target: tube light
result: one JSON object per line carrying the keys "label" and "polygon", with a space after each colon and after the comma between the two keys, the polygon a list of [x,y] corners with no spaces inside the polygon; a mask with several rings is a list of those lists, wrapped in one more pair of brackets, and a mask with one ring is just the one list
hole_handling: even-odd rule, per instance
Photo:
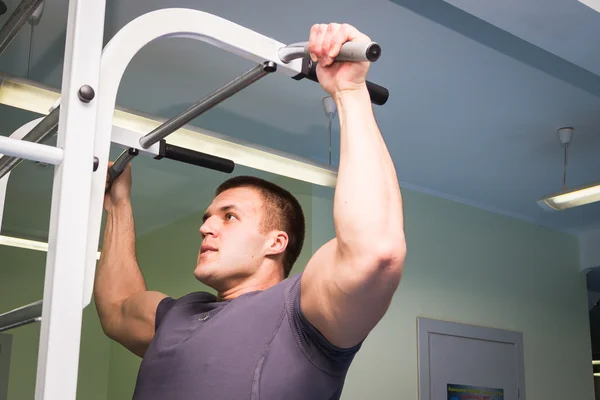
{"label": "tube light", "polygon": [[17,108],[26,110],[40,114],[46,115],[56,103],[59,99],[59,94],[51,89],[33,85],[24,80],[6,77],[0,74],[0,103]]}
{"label": "tube light", "polygon": [[[263,147],[226,138],[213,132],[188,125],[174,132],[168,136],[167,141],[172,144],[232,160],[236,164],[279,175],[323,186],[335,187],[337,179],[337,172],[327,165],[323,165],[288,154]],[[60,98],[60,93],[53,89],[47,88],[27,80],[10,77],[0,74],[0,103],[45,115],[56,105]],[[117,107],[114,114],[113,125],[145,135],[161,125],[165,120],[156,117]]]}
{"label": "tube light", "polygon": [[555,211],[563,210],[600,201],[600,182],[595,183],[583,186],[577,187],[567,191],[563,191],[546,196],[538,200],[538,204],[543,208],[548,210]]}
{"label": "tube light", "polygon": [[[48,252],[48,244],[45,242],[36,241],[19,238],[2,235],[0,235],[0,245],[2,245],[32,250],[39,251]],[[97,253],[97,259],[101,258],[100,257],[100,252]]]}

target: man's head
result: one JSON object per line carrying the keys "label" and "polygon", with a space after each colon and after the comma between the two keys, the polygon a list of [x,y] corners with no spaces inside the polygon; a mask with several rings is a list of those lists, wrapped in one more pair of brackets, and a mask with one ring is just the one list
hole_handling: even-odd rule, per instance
{"label": "man's head", "polygon": [[301,251],[305,234],[305,222],[303,212],[297,199],[286,190],[270,182],[255,177],[239,176],[227,180],[217,188],[214,199],[204,216],[203,224],[200,229],[203,236],[203,245],[200,250],[195,275],[201,281],[218,290],[236,283],[244,281],[258,273],[265,274],[279,274],[283,279],[288,276]]}

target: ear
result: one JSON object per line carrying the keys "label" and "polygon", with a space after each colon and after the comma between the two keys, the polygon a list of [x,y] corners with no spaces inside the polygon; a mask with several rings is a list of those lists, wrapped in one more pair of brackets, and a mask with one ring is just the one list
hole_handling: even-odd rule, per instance
{"label": "ear", "polygon": [[275,231],[270,232],[268,236],[266,255],[275,255],[282,254],[286,250],[289,238],[286,232],[282,231]]}

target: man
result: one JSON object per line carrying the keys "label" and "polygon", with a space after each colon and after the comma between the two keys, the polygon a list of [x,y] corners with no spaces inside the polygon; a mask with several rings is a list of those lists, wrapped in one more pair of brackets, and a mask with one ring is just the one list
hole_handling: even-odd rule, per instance
{"label": "man", "polygon": [[142,358],[134,399],[254,399],[321,400],[339,398],[349,366],[364,340],[387,310],[400,280],[406,252],[403,225],[402,200],[394,167],[375,120],[365,83],[369,63],[331,62],[345,42],[371,40],[351,26],[337,24],[319,25],[311,27],[309,40],[311,56],[318,64],[319,82],[337,103],[341,130],[341,155],[334,201],[334,221],[336,237],[318,250],[309,261],[303,273],[288,278],[289,271],[300,252],[304,236],[304,220],[298,202],[283,189],[255,178],[238,177],[224,183],[206,212],[200,231],[203,239],[195,271],[196,279],[215,289],[217,296],[203,292],[193,293],[176,300],[164,294],[147,290],[136,260],[133,218],[130,200],[131,172],[129,168],[115,181],[105,200],[107,218],[102,251],[95,282],[95,300],[102,325],[107,335]]}

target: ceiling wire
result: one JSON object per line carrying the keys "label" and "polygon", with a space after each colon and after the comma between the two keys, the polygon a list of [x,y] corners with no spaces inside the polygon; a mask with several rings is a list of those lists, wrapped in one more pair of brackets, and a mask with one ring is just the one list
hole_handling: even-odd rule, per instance
{"label": "ceiling wire", "polygon": [[562,189],[565,190],[566,186],[566,181],[568,162],[568,149],[569,143],[565,143],[564,146],[564,163],[563,180],[563,184]]}
{"label": "ceiling wire", "polygon": [[32,24],[30,24],[31,28],[31,31],[29,43],[28,66],[27,64],[27,79],[31,78],[30,77],[31,60],[32,56],[33,41],[34,33],[34,25]]}
{"label": "ceiling wire", "polygon": [[331,166],[332,162],[332,135],[331,133],[332,127],[333,113],[329,114],[329,124],[328,128],[329,144],[329,166]]}
{"label": "ceiling wire", "polygon": [[323,104],[325,113],[328,118],[328,156],[329,166],[333,165],[332,164],[332,122],[337,113],[337,108],[335,103],[331,97],[327,97],[323,99]]}

